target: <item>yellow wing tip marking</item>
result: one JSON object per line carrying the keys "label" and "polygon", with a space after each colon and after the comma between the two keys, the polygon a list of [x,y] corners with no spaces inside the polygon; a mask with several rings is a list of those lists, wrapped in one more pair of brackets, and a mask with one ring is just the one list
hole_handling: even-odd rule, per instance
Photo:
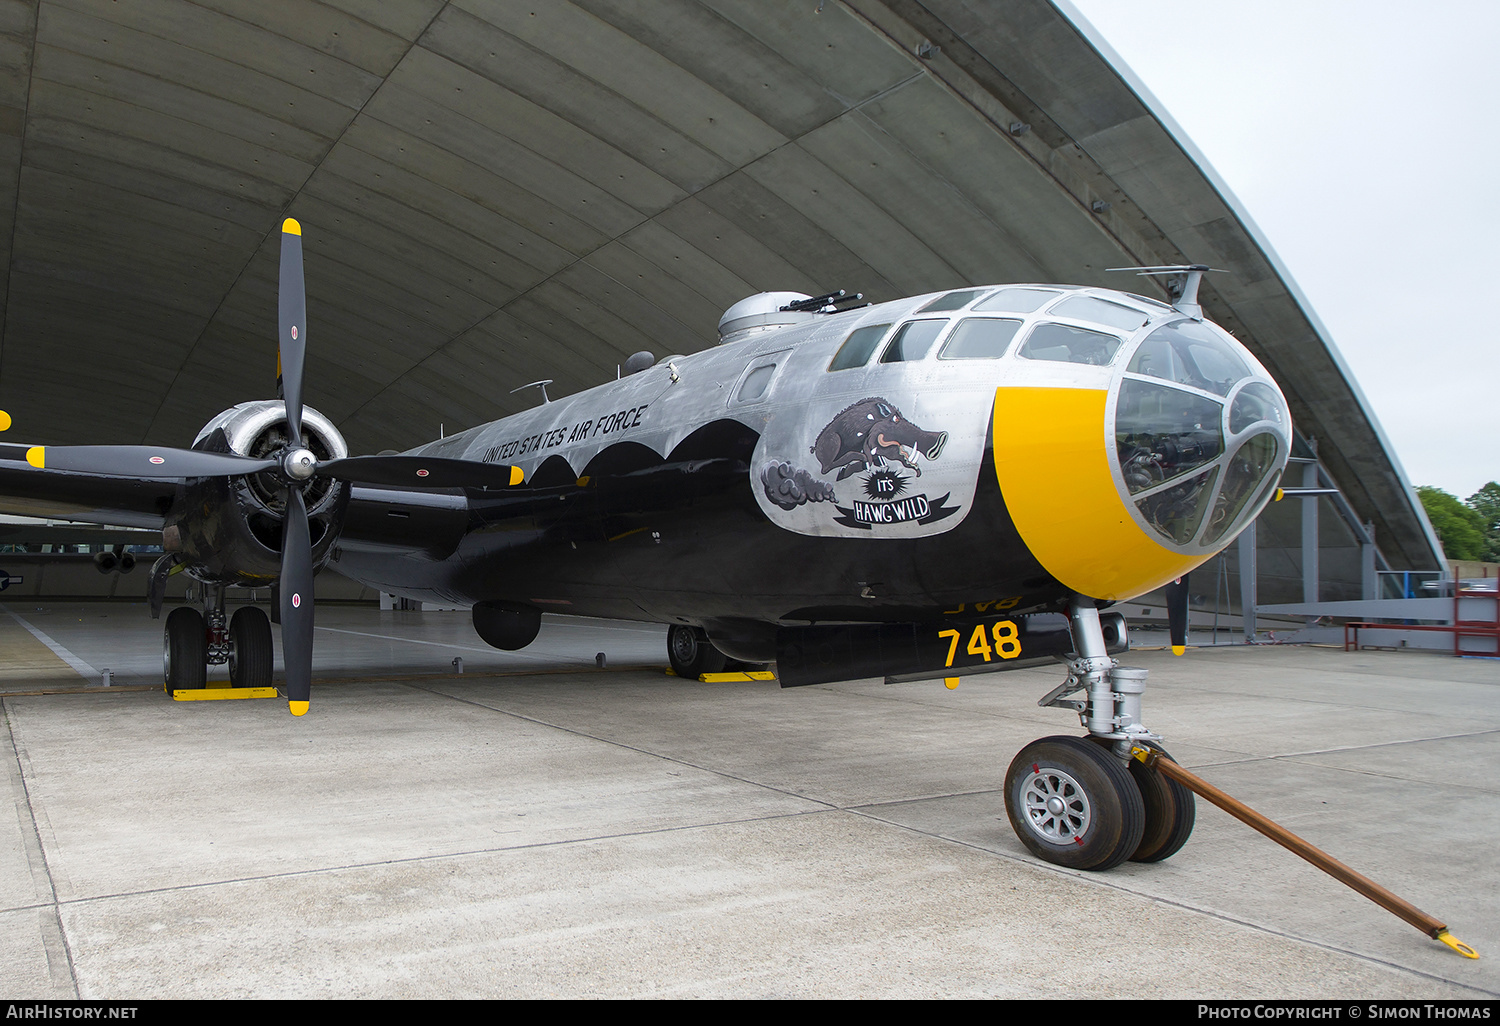
{"label": "yellow wing tip marking", "polygon": [[1186,645],[1177,645],[1175,644],[1170,647],[1174,656],[1181,656],[1185,654]]}
{"label": "yellow wing tip marking", "polygon": [[0,431],[8,430],[12,425],[12,417],[6,412],[0,409]]}
{"label": "yellow wing tip marking", "polygon": [[513,465],[510,469],[510,477],[509,482],[511,486],[519,485],[523,480],[524,475],[520,467]]}
{"label": "yellow wing tip marking", "polygon": [[293,716],[301,716],[306,714],[309,708],[309,701],[288,701],[290,711]]}
{"label": "yellow wing tip marking", "polygon": [[298,221],[292,218],[288,218],[283,221],[282,233],[299,236],[302,234],[300,225]]}
{"label": "yellow wing tip marking", "polygon": [[28,449],[26,455],[27,462],[32,466],[39,469],[45,469],[45,458],[44,456],[45,448],[41,446],[36,446]]}

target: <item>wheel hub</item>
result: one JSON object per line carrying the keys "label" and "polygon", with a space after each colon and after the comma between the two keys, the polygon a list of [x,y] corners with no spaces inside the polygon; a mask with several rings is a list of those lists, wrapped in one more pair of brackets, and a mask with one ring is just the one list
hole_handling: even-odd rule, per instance
{"label": "wheel hub", "polygon": [[1092,818],[1090,804],[1083,788],[1073,776],[1059,769],[1034,767],[1032,773],[1025,779],[1021,791],[1026,823],[1032,831],[1049,844],[1073,844],[1087,832]]}

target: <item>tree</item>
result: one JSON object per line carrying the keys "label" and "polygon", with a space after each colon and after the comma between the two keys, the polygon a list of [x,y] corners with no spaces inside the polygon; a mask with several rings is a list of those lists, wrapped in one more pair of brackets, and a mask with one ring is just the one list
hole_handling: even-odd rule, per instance
{"label": "tree", "polygon": [[1488,561],[1500,561],[1500,483],[1492,481],[1465,500],[1467,506],[1479,514],[1484,523],[1485,539],[1484,543],[1485,551],[1484,559]]}
{"label": "tree", "polygon": [[1462,502],[1455,496],[1440,489],[1428,486],[1418,486],[1417,492],[1449,560],[1475,561],[1484,559],[1486,554],[1486,523],[1482,514]]}

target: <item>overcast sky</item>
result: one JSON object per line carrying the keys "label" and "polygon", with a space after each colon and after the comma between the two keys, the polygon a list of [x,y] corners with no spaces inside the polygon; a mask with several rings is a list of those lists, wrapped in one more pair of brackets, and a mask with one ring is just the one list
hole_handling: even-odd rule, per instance
{"label": "overcast sky", "polygon": [[1500,4],[1490,0],[1401,0],[1257,0],[1235,3],[1200,0],[1072,0],[1199,148],[1259,226],[1305,294],[1352,370],[1413,484],[1434,484],[1463,498],[1500,476],[1500,340],[1496,314],[1500,280],[1500,69]]}

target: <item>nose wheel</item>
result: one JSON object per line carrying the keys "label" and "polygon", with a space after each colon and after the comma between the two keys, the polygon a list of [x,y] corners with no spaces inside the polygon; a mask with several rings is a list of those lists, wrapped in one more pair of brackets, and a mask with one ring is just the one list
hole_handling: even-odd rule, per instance
{"label": "nose wheel", "polygon": [[1036,740],[1021,750],[1010,765],[1006,778],[1006,807],[1013,828],[1024,845],[1042,860],[1075,869],[1100,871],[1112,868],[1131,856],[1139,846],[1145,829],[1145,813],[1141,794],[1124,763],[1108,751],[1084,738],[1056,736]]}

